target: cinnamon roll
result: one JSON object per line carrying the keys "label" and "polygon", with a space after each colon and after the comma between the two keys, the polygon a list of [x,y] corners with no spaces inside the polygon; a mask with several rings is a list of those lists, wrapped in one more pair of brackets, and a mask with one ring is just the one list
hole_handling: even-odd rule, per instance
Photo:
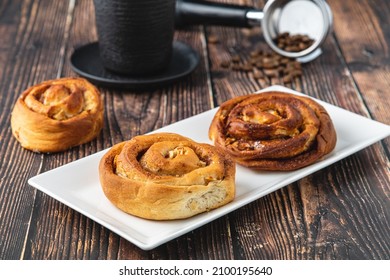
{"label": "cinnamon roll", "polygon": [[334,149],[336,142],[336,133],[331,119],[325,108],[311,98],[280,92],[266,92],[237,97],[227,101],[221,105],[213,119],[209,129],[209,136],[216,146],[222,149],[234,158],[237,163],[247,167],[259,170],[295,170],[309,165],[319,160]]}
{"label": "cinnamon roll", "polygon": [[18,99],[13,109],[11,120],[12,133],[24,148],[37,152],[59,152],[90,141],[98,135],[103,125],[103,106],[100,94],[96,88],[86,80],[81,78],[61,78],[63,79],[50,80],[31,87],[25,90]]}
{"label": "cinnamon roll", "polygon": [[143,218],[155,220],[170,220],[187,218],[222,206],[232,201],[235,195],[235,165],[231,158],[225,155],[217,148],[208,144],[197,143],[190,139],[174,133],[157,133],[155,134],[137,136],[130,140],[114,145],[102,158],[99,165],[100,182],[105,195],[115,206],[127,213]]}

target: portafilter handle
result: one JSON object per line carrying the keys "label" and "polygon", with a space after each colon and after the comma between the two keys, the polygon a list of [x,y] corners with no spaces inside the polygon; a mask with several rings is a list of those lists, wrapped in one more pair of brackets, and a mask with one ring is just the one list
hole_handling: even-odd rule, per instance
{"label": "portafilter handle", "polygon": [[188,25],[196,25],[200,24],[209,25],[215,25],[237,27],[245,27],[249,28],[255,26],[259,26],[264,15],[263,12],[253,7],[204,1],[200,0],[176,0],[175,25],[177,27],[182,27]]}

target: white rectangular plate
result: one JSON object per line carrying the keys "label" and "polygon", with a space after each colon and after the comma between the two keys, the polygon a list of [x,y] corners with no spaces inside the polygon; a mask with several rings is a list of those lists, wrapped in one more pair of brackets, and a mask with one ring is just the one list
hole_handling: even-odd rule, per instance
{"label": "white rectangular plate", "polygon": [[[337,134],[338,141],[334,151],[321,161],[300,170],[289,172],[256,172],[237,165],[236,178],[236,197],[234,201],[220,208],[185,220],[169,221],[150,221],[129,215],[119,210],[109,202],[103,193],[99,182],[98,165],[101,158],[107,150],[102,151],[92,155],[46,172],[29,179],[28,183],[32,186],[106,227],[144,250],[149,250],[201,226],[253,201],[302,178],[358,151],[390,135],[390,126],[371,120],[321,101],[316,100],[326,108],[334,123]],[[217,108],[164,127],[154,132],[175,132],[191,138],[198,142],[210,143],[208,136],[208,129]],[[262,91],[280,90],[294,94],[303,94],[280,86],[272,86]]]}

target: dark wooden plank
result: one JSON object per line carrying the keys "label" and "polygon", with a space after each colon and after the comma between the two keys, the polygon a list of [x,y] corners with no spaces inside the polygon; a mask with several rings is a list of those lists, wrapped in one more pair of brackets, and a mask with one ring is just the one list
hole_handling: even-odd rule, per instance
{"label": "dark wooden plank", "polygon": [[[389,69],[390,61],[389,41],[390,33],[390,27],[388,17],[390,13],[390,9],[389,2],[384,0],[377,0],[373,1],[359,1],[355,2],[343,1],[331,1],[330,3],[334,11],[335,20],[334,29],[335,29],[337,42],[345,59],[345,63],[351,74],[351,78],[362,95],[361,100],[367,107],[367,115],[386,124],[390,124],[390,118],[388,110],[390,103],[390,95],[387,89],[390,87],[390,73]],[[342,19],[347,17],[348,21]],[[389,144],[388,139],[385,143]]]}
{"label": "dark wooden plank", "polygon": [[1,232],[0,259],[15,259],[24,258],[25,252],[25,243],[29,241],[27,234],[33,223],[33,211],[36,201],[37,192],[27,185],[28,178],[34,176],[41,170],[42,156],[22,149],[12,136],[9,121],[10,115],[15,101],[22,91],[29,86],[43,80],[56,77],[56,67],[59,63],[58,56],[64,24],[62,14],[68,3],[64,2],[55,4],[45,1],[2,1],[1,8],[1,27],[2,41],[0,53],[1,60],[0,79],[1,94],[0,99],[1,111],[0,115],[1,131],[1,144],[0,153],[2,160],[0,169],[1,179],[1,197],[0,224]]}

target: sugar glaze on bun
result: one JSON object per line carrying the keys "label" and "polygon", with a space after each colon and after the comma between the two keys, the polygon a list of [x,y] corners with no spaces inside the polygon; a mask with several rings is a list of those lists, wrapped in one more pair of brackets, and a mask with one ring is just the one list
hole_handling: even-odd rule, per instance
{"label": "sugar glaze on bun", "polygon": [[172,133],[156,133],[137,136],[130,140],[114,145],[101,159],[99,167],[100,180],[102,188],[107,198],[117,207],[127,213],[143,218],[155,220],[170,220],[187,218],[222,206],[232,201],[235,195],[235,165],[229,156],[224,155],[218,148],[208,144],[198,143],[186,137]]}
{"label": "sugar glaze on bun", "polygon": [[103,106],[100,94],[96,87],[83,78],[62,78],[61,79],[51,80],[33,86],[25,90],[18,99],[13,109],[11,117],[11,126],[13,135],[20,143],[22,147],[37,152],[47,153],[63,151],[75,146],[88,142],[97,137],[103,125]]}
{"label": "sugar glaze on bun", "polygon": [[220,148],[233,157],[236,162],[247,167],[258,170],[286,171],[298,169],[309,165],[319,160],[335,148],[337,136],[331,119],[325,108],[311,98],[282,92],[273,91],[242,96],[231,99],[222,104],[213,119],[209,129],[209,136],[216,146]]}

